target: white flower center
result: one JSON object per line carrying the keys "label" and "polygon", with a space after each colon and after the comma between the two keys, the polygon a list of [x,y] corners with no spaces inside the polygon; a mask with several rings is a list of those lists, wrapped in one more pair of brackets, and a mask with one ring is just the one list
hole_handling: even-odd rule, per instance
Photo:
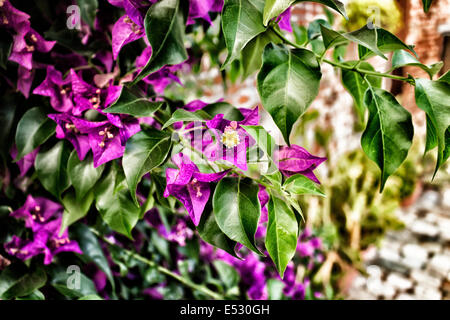
{"label": "white flower center", "polygon": [[237,146],[240,142],[239,134],[238,133],[236,129],[238,124],[234,121],[230,122],[230,126],[226,126],[223,134],[221,138],[221,142],[228,148],[232,148]]}

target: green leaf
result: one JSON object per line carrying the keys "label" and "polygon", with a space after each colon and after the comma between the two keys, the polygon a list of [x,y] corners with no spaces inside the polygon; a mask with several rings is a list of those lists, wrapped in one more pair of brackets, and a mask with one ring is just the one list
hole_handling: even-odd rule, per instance
{"label": "green leaf", "polygon": [[289,136],[293,126],[296,121],[306,110],[318,94],[320,80],[321,76],[320,67],[313,52],[303,49],[288,50],[284,45],[275,45],[270,43],[266,46],[263,56],[263,64],[257,78],[258,91],[263,105],[272,117],[275,123],[281,131],[286,142],[289,143]]}
{"label": "green leaf", "polygon": [[429,66],[423,64],[412,55],[408,52],[403,50],[398,50],[394,52],[392,59],[392,67],[390,71],[403,67],[408,66],[415,66],[420,68],[427,72],[431,79],[441,70],[444,64],[442,61],[433,64]]}
{"label": "green leaf", "polygon": [[67,170],[68,159],[70,155],[70,151],[68,145],[63,141],[58,141],[51,149],[41,150],[36,157],[35,162],[35,167],[37,175],[44,188],[58,198],[60,198],[61,193],[70,186],[70,181]]}
{"label": "green leaf", "polygon": [[171,146],[171,137],[168,133],[154,129],[149,129],[144,131],[141,131],[131,137],[127,142],[122,162],[124,171],[131,195],[136,205],[139,205],[136,196],[137,185],[143,176],[154,168],[162,164],[166,158]]}
{"label": "green leaf", "polygon": [[37,147],[45,142],[48,138],[54,134],[56,125],[38,106],[27,111],[20,120],[17,126],[16,135],[15,139],[18,152],[15,161],[19,160],[24,156],[30,153]]}
{"label": "green leaf", "polygon": [[272,158],[273,152],[277,146],[275,141],[271,135],[261,126],[243,126],[244,130],[255,140],[257,145],[262,149],[268,158],[269,165],[267,170],[265,174],[270,175],[275,173],[279,170]]}
{"label": "green leaf", "polygon": [[325,49],[326,51],[330,48],[348,43],[350,40],[348,39],[342,34],[330,28],[328,28],[322,24],[320,24],[320,30],[322,37]]}
{"label": "green leaf", "polygon": [[222,28],[228,53],[227,57],[221,68],[222,70],[233,61],[238,58],[246,45],[255,37],[266,30],[266,29],[262,23],[262,15],[264,7],[264,0],[225,0],[225,1],[222,11]]}
{"label": "green leaf", "polygon": [[293,32],[295,39],[296,43],[299,45],[305,45],[308,40],[308,36],[306,27],[304,26],[293,25]]}
{"label": "green leaf", "polygon": [[94,199],[94,194],[92,191],[85,194],[82,198],[76,199],[74,192],[69,192],[64,196],[62,200],[62,204],[64,205],[64,209],[62,221],[60,231],[60,235],[72,224],[77,221],[86,216],[92,203]]}
{"label": "green leaf", "polygon": [[220,279],[225,285],[227,289],[230,289],[238,285],[240,278],[239,274],[238,273],[235,269],[235,268],[223,261],[219,260],[215,260],[214,259],[213,264],[218,273]]}
{"label": "green leaf", "polygon": [[16,300],[45,300],[45,297],[43,293],[39,290],[36,290],[30,294],[26,296],[20,297],[16,297]]}
{"label": "green leaf", "polygon": [[277,279],[272,278],[267,280],[267,282],[268,300],[281,300],[283,297],[283,289],[286,285],[281,281]]}
{"label": "green leaf", "polygon": [[280,199],[277,195],[271,194],[268,204],[268,221],[266,238],[265,242],[266,248],[276,267],[282,279],[287,265],[294,255],[297,247],[298,223],[295,214],[287,204],[285,200]]}
{"label": "green leaf", "polygon": [[278,16],[284,12],[288,8],[292,5],[297,3],[306,2],[313,2],[322,4],[327,6],[337,11],[344,16],[344,18],[348,19],[346,14],[344,5],[340,1],[334,0],[315,0],[310,1],[302,0],[266,0],[264,10],[263,21],[265,26],[267,26],[270,20]]}
{"label": "green leaf", "polygon": [[433,2],[433,0],[422,0],[423,5],[423,9],[425,13],[428,13],[429,9],[431,6]]}
{"label": "green leaf", "polygon": [[124,184],[123,177],[118,176],[117,171],[113,166],[107,176],[96,186],[94,191],[96,195],[96,206],[101,215],[103,220],[107,223],[110,228],[132,239],[131,232],[138,220],[140,215],[140,209],[134,204],[129,191]]}
{"label": "green leaf", "polygon": [[201,110],[209,114],[211,118],[218,114],[223,114],[225,119],[227,119],[231,121],[238,121],[243,120],[243,117],[241,113],[237,108],[230,104],[226,102],[218,102],[207,105]]}
{"label": "green leaf", "polygon": [[188,57],[184,44],[184,39],[185,19],[187,11],[186,1],[174,0],[161,0],[152,5],[148,10],[144,20],[144,24],[147,38],[152,48],[152,54],[147,64],[133,82],[133,85],[145,77],[166,65],[174,65],[184,62]]}
{"label": "green leaf", "polygon": [[42,267],[37,267],[27,268],[22,262],[17,264],[12,264],[0,273],[0,299],[11,299],[17,297],[23,297],[31,294],[38,289],[44,286],[47,280],[47,275]]}
{"label": "green leaf", "polygon": [[177,109],[172,115],[170,119],[166,122],[162,128],[163,130],[174,123],[182,121],[186,121],[190,122],[195,121],[200,121],[205,122],[203,121],[208,120],[211,118],[206,112],[202,110],[198,110],[194,112],[191,112],[184,109]]}
{"label": "green leaf", "polygon": [[411,145],[414,131],[412,121],[411,114],[399,104],[395,98],[388,92],[382,89],[369,87],[365,95],[365,103],[369,110],[369,117],[367,126],[362,136],[361,141],[362,148],[369,158],[377,164],[381,170],[381,192],[383,189],[387,178],[392,175],[406,158]]}
{"label": "green leaf", "polygon": [[281,43],[281,39],[271,30],[269,29],[254,38],[246,45],[242,51],[242,56],[241,60],[242,64],[243,72],[242,78],[245,79],[256,71],[259,70],[262,64],[262,57],[263,51],[266,45],[271,42],[276,44]]}
{"label": "green leaf", "polygon": [[87,295],[80,298],[77,300],[104,300],[104,299],[97,295],[93,294],[89,295]]}
{"label": "green leaf", "polygon": [[148,98],[140,96],[141,95],[134,91],[124,86],[119,97],[111,106],[104,110],[105,113],[113,113],[126,114],[131,115],[135,117],[150,117],[159,109],[160,109],[164,102],[152,102],[148,100]]}
{"label": "green leaf", "polygon": [[75,189],[76,193],[76,199],[82,200],[85,195],[89,192],[101,176],[104,169],[104,164],[94,169],[92,155],[88,154],[84,160],[80,161],[78,157],[77,153],[74,149],[71,154],[68,161],[67,171],[72,184]]}
{"label": "green leaf", "polygon": [[301,195],[302,194],[308,194],[322,196],[326,197],[323,191],[317,186],[318,185],[306,177],[300,174],[296,174],[288,178],[285,182],[283,186],[286,190],[292,193]]}
{"label": "green leaf", "polygon": [[255,245],[255,235],[258,225],[260,214],[260,204],[257,196],[258,192],[258,186],[251,183],[251,181],[232,178],[224,178],[218,184],[214,193],[213,200],[213,208],[217,223],[220,228],[229,238],[242,244],[260,255],[261,253]]}
{"label": "green leaf", "polygon": [[448,84],[450,84],[450,70],[447,71],[447,72],[438,79],[438,81],[444,82]]}
{"label": "green leaf", "polygon": [[81,18],[87,23],[88,23],[91,28],[94,28],[94,22],[96,14],[96,12],[98,8],[98,1],[96,0],[77,0],[77,3],[80,8],[80,10]]}
{"label": "green leaf", "polygon": [[384,53],[390,52],[398,50],[407,50],[412,52],[417,58],[417,55],[412,46],[407,45],[396,36],[388,31],[384,29],[377,27],[372,30],[376,30],[377,38],[376,46],[379,52],[375,51],[367,46],[363,47],[359,46],[358,50],[360,59],[364,60],[369,58],[375,54]]}
{"label": "green leaf", "polygon": [[93,262],[105,273],[113,288],[115,287],[114,279],[107,259],[104,254],[99,242],[94,234],[90,230],[88,226],[84,224],[79,224],[74,228],[73,232],[76,236],[77,242],[78,242],[83,253],[82,258],[87,262]]}
{"label": "green leaf", "polygon": [[[55,289],[65,297],[70,299],[79,298],[85,296],[98,294],[96,290],[95,285],[92,280],[82,273],[80,273],[77,275],[68,273],[61,268],[54,274],[50,283]],[[79,276],[79,287],[73,287],[69,288],[68,283],[69,277],[73,277]]]}
{"label": "green leaf", "polygon": [[235,251],[236,242],[232,240],[222,232],[218,225],[216,221],[215,215],[211,212],[203,212],[200,222],[197,228],[199,235],[204,241],[212,245],[225,251],[231,255],[237,258]]}
{"label": "green leaf", "polygon": [[[360,122],[363,123],[365,119],[365,111],[366,109],[364,105],[364,95],[368,87],[366,82],[359,72],[351,71],[352,70],[341,69],[341,76],[342,82],[344,86],[353,98],[356,109]],[[381,87],[381,77],[366,76],[366,78],[370,83],[374,87]],[[372,65],[368,62],[362,61],[359,65],[359,69],[371,71],[375,71]],[[353,65],[357,63],[357,61],[349,61],[344,64],[349,65]]]}
{"label": "green leaf", "polygon": [[415,96],[417,105],[427,114],[427,148],[430,149],[437,144],[438,148],[438,153],[436,166],[433,179],[439,169],[446,161],[450,155],[450,84],[446,81],[446,77],[441,78],[439,81],[433,81],[425,79],[416,79],[416,83]]}

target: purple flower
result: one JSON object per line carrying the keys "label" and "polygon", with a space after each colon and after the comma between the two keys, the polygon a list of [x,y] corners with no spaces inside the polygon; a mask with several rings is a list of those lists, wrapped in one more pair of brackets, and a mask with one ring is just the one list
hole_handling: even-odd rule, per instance
{"label": "purple flower", "polygon": [[181,246],[186,246],[186,239],[191,239],[193,235],[193,230],[188,227],[184,218],[179,218],[174,226],[168,231],[166,227],[162,222],[160,218],[159,213],[157,209],[152,209],[144,216],[151,226],[157,229],[159,234],[163,237],[169,241],[178,243]]}
{"label": "purple flower", "polygon": [[264,237],[266,233],[266,229],[264,223],[268,221],[268,213],[267,204],[269,200],[269,195],[267,192],[265,187],[261,185],[259,185],[258,198],[260,202],[261,208],[261,215],[257,230],[255,234],[255,238],[259,238]]}
{"label": "purple flower", "polygon": [[39,86],[34,89],[33,93],[39,95],[46,96],[50,97],[50,102],[52,106],[56,111],[61,112],[66,112],[70,111],[73,107],[72,96],[71,76],[70,75],[63,79],[61,72],[55,69],[53,66],[49,65],[47,68],[47,74],[45,79]]}
{"label": "purple flower", "polygon": [[189,214],[193,222],[196,226],[199,224],[201,216],[205,206],[209,199],[210,193],[210,189],[209,182],[216,182],[222,179],[227,174],[229,170],[216,173],[203,173],[199,172],[198,167],[186,156],[180,153],[173,156],[172,160],[179,169],[167,168],[166,171],[166,176],[167,184],[164,192],[164,196],[167,197],[171,195],[178,199],[185,207]]}
{"label": "purple flower", "polygon": [[52,218],[62,213],[62,206],[59,204],[44,198],[40,197],[34,198],[30,195],[28,195],[25,204],[20,208],[10,214],[13,217],[17,219],[24,219],[26,227],[32,229],[30,230],[36,231],[39,229]]}
{"label": "purple flower", "polygon": [[314,248],[309,241],[308,242],[300,243],[299,243],[297,247],[297,251],[301,257],[311,257],[314,253]]}
{"label": "purple flower", "polygon": [[16,62],[23,67],[28,70],[32,70],[33,66],[32,56],[35,51],[43,52],[45,53],[50,51],[53,47],[56,41],[47,41],[34,30],[27,24],[23,23],[17,30],[17,34],[13,36],[13,45],[9,60]]}
{"label": "purple flower", "polygon": [[24,240],[13,234],[12,240],[4,245],[5,250],[9,255],[14,256],[21,260],[27,260],[37,255],[41,254],[45,254],[45,244],[39,241]]}
{"label": "purple flower", "polygon": [[274,152],[274,160],[281,172],[286,176],[291,176],[297,173],[301,174],[305,176],[315,182],[320,184],[320,182],[314,174],[313,170],[326,160],[326,158],[319,157],[312,155],[305,149],[297,145],[290,145],[292,147],[284,146]]}
{"label": "purple flower", "polygon": [[88,139],[89,145],[93,152],[94,167],[97,167],[109,161],[122,157],[125,149],[125,144],[129,137],[140,131],[139,121],[135,119],[127,118],[123,120],[119,117],[114,119],[114,124],[109,121],[93,122],[82,119],[75,118],[74,121],[75,128],[77,128],[80,132],[88,135]]}
{"label": "purple flower", "polygon": [[133,21],[128,15],[124,15],[115,23],[112,32],[112,46],[113,56],[116,60],[122,47],[129,43],[137,40],[141,38],[145,35],[144,29],[142,24],[138,24]]}
{"label": "purple flower", "polygon": [[0,3],[0,27],[8,29],[13,29],[10,31],[16,32],[21,25],[29,25],[29,20],[30,16],[27,14],[15,8],[11,5],[9,0],[2,0]]}
{"label": "purple flower", "polygon": [[222,0],[190,0],[189,5],[189,12],[187,24],[188,25],[195,23],[194,19],[201,18],[212,24],[211,20],[209,16],[209,12],[220,12],[222,9],[224,1]]}
{"label": "purple flower", "polygon": [[71,142],[75,149],[77,153],[80,160],[83,160],[90,148],[89,138],[88,135],[81,134],[79,130],[75,124],[79,119],[66,113],[60,114],[50,114],[47,116],[57,123],[56,130],[56,137],[59,139],[66,139]]}
{"label": "purple flower", "polygon": [[24,98],[28,98],[32,83],[34,79],[35,74],[35,70],[29,70],[19,65],[18,70],[17,89],[26,97]]}
{"label": "purple flower", "polygon": [[[31,152],[23,157],[18,161],[17,162],[20,172],[20,176],[22,176],[23,177],[34,164],[35,159],[39,150],[39,147],[38,147]],[[10,154],[13,160],[14,159],[15,159],[18,153],[16,146],[14,145],[11,149]]]}
{"label": "purple flower", "polygon": [[292,29],[292,27],[290,22],[291,14],[291,9],[290,7],[282,13],[279,17],[280,20],[279,20],[278,24],[280,28],[280,29],[290,32],[294,31]]}
{"label": "purple flower", "polygon": [[111,105],[119,96],[123,87],[111,85],[106,88],[99,88],[91,85],[87,83],[80,77],[76,73],[72,68],[70,75],[71,74],[72,87],[74,98],[75,105],[73,109],[73,115],[81,115],[83,111],[90,109],[98,110],[99,112],[103,109]]}
{"label": "purple flower", "polygon": [[250,144],[250,137],[242,127],[241,129],[241,125],[257,125],[259,121],[258,109],[257,107],[250,111],[242,121],[230,121],[223,118],[224,114],[218,114],[212,119],[206,122],[206,125],[209,129],[203,137],[202,146],[202,151],[210,161],[225,160],[246,172],[247,168],[247,149]]}

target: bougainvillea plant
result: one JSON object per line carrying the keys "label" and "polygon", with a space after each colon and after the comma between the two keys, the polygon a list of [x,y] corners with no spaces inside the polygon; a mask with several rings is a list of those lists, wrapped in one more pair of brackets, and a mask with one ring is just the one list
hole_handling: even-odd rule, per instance
{"label": "bougainvillea plant", "polygon": [[[427,114],[427,152],[437,147],[436,173],[450,155],[450,73],[437,77],[443,63],[427,66],[420,63],[412,45],[407,45],[390,32],[370,24],[356,31],[338,32],[325,23],[314,24],[305,37],[292,36],[290,9],[302,0],[96,0],[27,2],[0,0],[0,28],[2,32],[0,54],[2,104],[0,108],[2,212],[0,267],[4,269],[1,275],[0,298],[40,296],[34,289],[42,287],[49,278],[53,287],[67,297],[89,296],[92,292],[78,292],[61,284],[61,269],[45,269],[65,254],[69,265],[75,258],[94,265],[100,273],[90,272],[100,295],[108,280],[114,290],[114,276],[127,274],[130,282],[134,279],[128,268],[140,268],[142,262],[151,271],[145,272],[149,284],[158,283],[154,270],[197,291],[198,297],[217,298],[225,297],[190,279],[185,264],[179,263],[176,272],[166,269],[168,243],[185,246],[194,232],[203,239],[202,248],[187,246],[178,257],[194,252],[202,259],[215,262],[215,268],[226,283],[232,281],[237,269],[247,284],[249,298],[269,298],[265,285],[270,277],[264,270],[267,261],[271,261],[285,285],[284,294],[290,297],[304,297],[305,283],[296,282],[291,261],[298,251],[301,257],[312,256],[321,242],[303,231],[303,213],[297,201],[299,195],[323,196],[314,170],[326,160],[289,141],[292,130],[319,93],[322,64],[330,64],[341,72],[343,84],[354,99],[357,113],[366,126],[360,142],[364,152],[381,170],[380,190],[405,159],[413,139],[413,126],[410,113],[387,91],[381,88],[381,78],[403,81],[415,87],[417,105]],[[223,75],[239,72],[244,78],[257,74],[257,88],[262,104],[250,109],[239,109],[222,100],[212,103],[201,100],[181,101],[168,95],[168,88],[183,85],[179,76],[199,69],[201,58],[209,55],[209,68],[220,68]],[[385,59],[392,51],[392,70],[409,65],[418,66],[429,74],[430,79],[415,79],[376,71],[367,60],[376,55]],[[281,146],[260,123],[261,112],[269,114],[284,140]],[[350,43],[357,44],[359,60],[345,61],[338,53]],[[344,5],[336,0],[316,1],[346,18]],[[157,299],[161,293],[153,286],[144,293]],[[151,259],[143,258],[156,247]],[[136,264],[130,267],[129,257],[134,257]],[[215,252],[206,243],[223,250]],[[424,1],[426,11],[432,1]],[[146,231],[149,225],[158,232]],[[110,265],[120,266],[111,272]],[[260,267],[258,256],[265,261]],[[134,294],[122,293],[123,298]],[[117,297],[113,289],[110,297]]]}

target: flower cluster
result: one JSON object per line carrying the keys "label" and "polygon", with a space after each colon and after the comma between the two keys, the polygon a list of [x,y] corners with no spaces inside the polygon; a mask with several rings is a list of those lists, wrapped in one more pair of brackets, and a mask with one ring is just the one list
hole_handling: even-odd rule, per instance
{"label": "flower cluster", "polygon": [[77,242],[69,239],[67,229],[61,232],[62,214],[62,206],[54,202],[44,198],[38,197],[34,198],[30,194],[23,206],[10,214],[17,219],[23,219],[26,227],[31,230],[33,236],[29,239],[23,239],[15,235],[13,236],[12,240],[4,245],[5,249],[7,253],[22,260],[26,260],[43,253],[44,257],[44,264],[50,264],[54,256],[61,252],[73,252],[83,254]]}

